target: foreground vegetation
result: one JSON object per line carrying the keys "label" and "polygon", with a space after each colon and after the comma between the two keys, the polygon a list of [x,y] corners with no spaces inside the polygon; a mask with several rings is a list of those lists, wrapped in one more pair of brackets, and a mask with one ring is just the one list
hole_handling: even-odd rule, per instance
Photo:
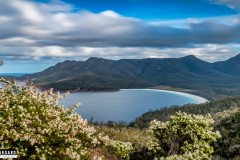
{"label": "foreground vegetation", "polygon": [[[240,159],[240,108],[240,97],[230,97],[221,100],[215,101],[210,102],[202,104],[191,104],[180,106],[175,106],[167,107],[157,110],[148,112],[144,114],[133,122],[127,125],[123,123],[116,123],[110,122],[106,124],[97,124],[97,130],[107,133],[111,133],[109,136],[114,139],[127,140],[133,144],[134,148],[134,153],[131,155],[132,159],[152,159],[153,155],[147,150],[147,146],[145,142],[150,141],[146,130],[149,128],[151,121],[156,120],[166,122],[170,120],[170,117],[180,111],[191,114],[200,115],[205,115],[209,113],[214,118],[215,122],[213,127],[221,133],[221,138],[217,142],[213,143],[214,148],[213,159],[219,160],[226,159]],[[142,140],[138,143],[137,139]]]}
{"label": "foreground vegetation", "polygon": [[214,147],[215,147],[215,153],[214,153],[216,157],[222,157],[226,159],[240,159],[240,110],[239,108],[235,108],[235,109],[230,110],[217,114],[218,118],[222,120],[216,122],[215,128],[221,132],[222,136],[222,138],[218,140]]}
{"label": "foreground vegetation", "polygon": [[[240,102],[239,98],[231,98],[220,101],[197,105],[177,106],[147,113],[128,126],[122,124],[110,123],[107,125],[95,124],[89,124],[77,114],[73,112],[77,105],[68,110],[62,106],[58,106],[59,94],[55,94],[50,91],[40,92],[31,85],[21,87],[14,81],[11,82],[1,79],[5,88],[0,88],[0,142],[1,148],[17,148],[19,159],[91,159],[95,160],[112,159],[131,159],[136,160],[141,159],[145,160],[158,159],[211,159],[213,154],[213,159],[220,159],[224,158],[235,159],[240,159],[240,146],[239,142],[240,120],[240,109],[239,111]],[[163,114],[165,117],[160,118]]]}
{"label": "foreground vegetation", "polygon": [[[232,109],[228,110],[214,114],[215,121],[213,126],[215,130],[219,131],[222,137],[218,139],[217,142],[212,143],[211,145],[214,149],[213,155],[212,159],[217,160],[226,160],[224,159],[239,160],[240,158],[240,111],[239,107],[235,107]],[[151,138],[147,132],[149,128],[144,128],[140,129],[122,125],[117,123],[113,124],[111,122],[111,125],[107,124],[98,124],[96,129],[102,132],[109,133],[110,138],[114,139],[118,139],[124,141],[126,140],[132,143],[134,147],[134,151],[130,156],[131,159],[136,160],[149,160],[154,158],[154,154],[149,151],[147,147],[147,143]],[[225,102],[230,102],[231,100],[226,99]],[[232,103],[235,104],[235,102]]]}
{"label": "foreground vegetation", "polygon": [[[77,106],[73,106],[71,109],[67,109],[62,106],[58,106],[58,100],[62,97],[58,94],[54,94],[51,90],[44,92],[40,92],[35,88],[29,85],[20,87],[15,81],[10,82],[3,79],[0,79],[4,87],[0,89],[0,142],[1,148],[7,149],[10,148],[16,148],[18,153],[19,159],[82,159],[80,160],[89,159],[101,159],[105,157],[102,151],[108,149],[108,153],[120,158],[129,159],[129,154],[132,150],[132,146],[130,143],[126,143],[109,139],[109,137],[99,133],[77,114],[73,112]],[[103,154],[98,154],[99,152]]]}
{"label": "foreground vegetation", "polygon": [[215,119],[216,117],[216,113],[225,111],[240,107],[240,98],[238,97],[231,97],[227,98],[215,101],[211,101],[206,103],[200,104],[187,104],[182,106],[174,105],[170,107],[164,107],[158,110],[150,111],[145,113],[141,116],[136,119],[136,120],[129,124],[129,126],[138,128],[142,129],[143,128],[147,128],[152,120],[167,121],[169,120],[170,116],[175,114],[175,113],[179,111],[191,114],[202,115],[211,114]]}

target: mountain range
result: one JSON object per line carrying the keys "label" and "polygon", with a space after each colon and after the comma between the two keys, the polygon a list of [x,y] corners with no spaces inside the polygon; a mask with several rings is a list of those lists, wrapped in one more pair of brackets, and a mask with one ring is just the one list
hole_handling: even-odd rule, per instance
{"label": "mountain range", "polygon": [[23,76],[22,78],[32,82],[36,85],[44,89],[51,88],[62,91],[70,90],[81,91],[95,91],[116,90],[122,88],[143,88],[157,86],[168,86],[192,89],[215,88],[213,89],[224,88],[240,88],[239,80],[240,76],[240,54],[225,61],[221,61],[213,63],[206,62],[192,55],[179,58],[161,58],[133,59],[110,60],[101,58],[92,57],[85,61],[66,60],[38,73]]}

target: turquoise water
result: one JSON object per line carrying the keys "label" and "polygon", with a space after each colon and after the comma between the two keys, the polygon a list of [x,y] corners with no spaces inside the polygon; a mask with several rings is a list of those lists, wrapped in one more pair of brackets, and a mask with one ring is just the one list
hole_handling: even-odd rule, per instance
{"label": "turquoise water", "polygon": [[191,103],[201,103],[207,101],[200,97],[195,96],[181,93],[165,91],[154,90],[148,89],[125,89],[115,92],[88,92],[72,93],[64,99],[59,102],[67,107],[72,106],[79,102],[82,104],[77,108],[76,112],[80,114],[84,118],[89,120],[92,116],[94,121],[102,122],[113,121],[117,122],[120,121],[131,122],[144,113],[150,110],[155,110],[165,106],[178,105],[186,104]]}

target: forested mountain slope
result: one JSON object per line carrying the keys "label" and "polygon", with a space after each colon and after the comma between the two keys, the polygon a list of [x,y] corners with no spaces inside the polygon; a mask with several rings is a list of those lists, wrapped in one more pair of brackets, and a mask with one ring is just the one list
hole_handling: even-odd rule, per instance
{"label": "forested mountain slope", "polygon": [[239,79],[240,73],[240,55],[221,62],[209,63],[199,59],[196,57],[191,55],[180,58],[168,58],[158,59],[154,58],[140,59],[132,59],[110,60],[93,57],[85,61],[70,61],[68,60],[51,67],[41,72],[22,77],[23,79],[32,81],[35,84],[43,88],[52,88],[63,91],[66,90],[89,91],[104,90],[116,90],[122,88],[142,88],[163,85],[193,89],[214,88],[214,89],[225,88],[229,89],[230,87],[236,88],[240,87]]}

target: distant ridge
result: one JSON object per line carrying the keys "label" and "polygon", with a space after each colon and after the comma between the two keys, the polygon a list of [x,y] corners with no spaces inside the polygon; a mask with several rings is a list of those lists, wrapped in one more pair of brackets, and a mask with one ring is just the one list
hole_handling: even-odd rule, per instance
{"label": "distant ridge", "polygon": [[223,61],[217,62],[213,64],[215,69],[217,70],[233,76],[240,77],[240,54],[236,55],[236,56],[229,59],[225,61]]}
{"label": "distant ridge", "polygon": [[194,89],[214,87],[240,87],[239,81],[240,71],[240,54],[225,61],[210,63],[204,61],[192,55],[191,55],[179,58],[162,58],[132,59],[110,60],[96,57],[92,57],[85,61],[72,61],[68,60],[57,64],[41,72],[23,76],[22,78],[30,81],[43,88],[52,88],[63,91],[67,90],[84,91],[116,90],[122,88],[141,88],[162,85]]}
{"label": "distant ridge", "polygon": [[6,76],[19,77],[26,75],[28,73],[0,73],[0,76]]}

